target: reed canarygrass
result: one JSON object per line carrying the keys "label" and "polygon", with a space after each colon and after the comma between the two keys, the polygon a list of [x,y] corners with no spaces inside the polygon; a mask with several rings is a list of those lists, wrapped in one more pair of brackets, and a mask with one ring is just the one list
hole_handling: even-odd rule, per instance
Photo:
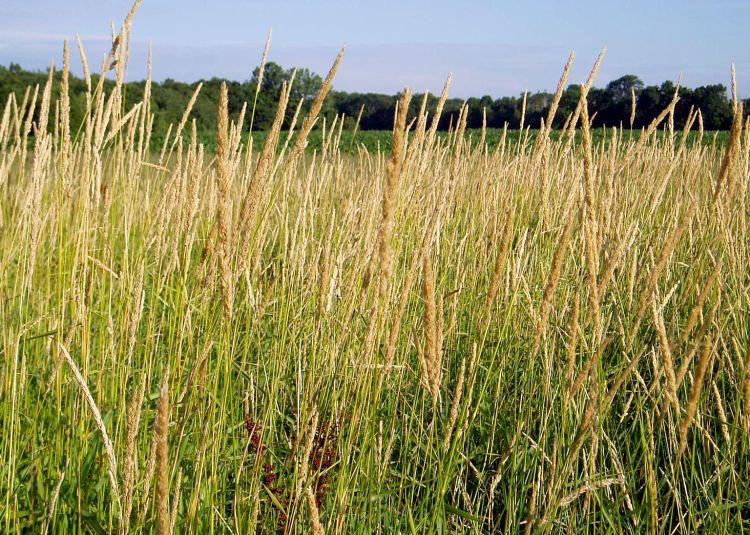
{"label": "reed canarygrass", "polygon": [[[61,70],[49,69],[40,85],[7,97],[0,111],[0,445],[0,524],[4,532],[196,533],[211,532],[514,532],[731,532],[742,531],[750,419],[750,356],[747,314],[747,123],[735,89],[734,129],[725,142],[702,131],[702,116],[675,98],[643,132],[593,128],[596,102],[588,97],[603,54],[599,55],[560,134],[551,131],[562,104],[539,115],[534,99],[523,97],[521,133],[505,127],[495,147],[490,113],[466,105],[447,116],[450,75],[438,99],[426,95],[413,104],[408,90],[398,98],[390,149],[346,153],[356,121],[325,111],[340,55],[314,99],[293,104],[294,76],[283,86],[265,143],[255,151],[242,131],[265,84],[243,104],[223,86],[217,106],[217,147],[203,146],[197,132],[197,91],[158,144],[153,131],[159,120],[150,95],[151,59],[142,97],[125,93],[133,14],[113,34],[98,77],[89,69],[80,40],[75,41],[84,64],[83,101],[73,101],[70,49],[61,45]],[[470,114],[482,114],[487,123],[480,133],[465,130]],[[579,82],[568,64],[558,86]],[[305,149],[313,135],[322,139],[319,151]],[[631,131],[639,120],[631,92]],[[682,133],[674,131],[674,120],[687,116]],[[268,62],[270,34],[260,63]]]}

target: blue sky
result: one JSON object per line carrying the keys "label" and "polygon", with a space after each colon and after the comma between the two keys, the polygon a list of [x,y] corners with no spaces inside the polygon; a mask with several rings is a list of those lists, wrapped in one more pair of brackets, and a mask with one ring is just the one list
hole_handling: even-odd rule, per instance
{"label": "blue sky", "polygon": [[[245,81],[259,61],[267,30],[273,28],[270,59],[286,66],[302,66],[324,75],[340,47],[347,44],[348,50],[334,85],[337,89],[394,93],[408,84],[416,91],[439,91],[448,72],[454,72],[452,97],[517,95],[524,90],[553,90],[570,50],[577,52],[570,82],[582,82],[601,47],[608,48],[598,79],[599,85],[627,73],[637,74],[648,84],[682,76],[687,87],[719,82],[729,86],[729,62],[735,62],[740,95],[750,96],[750,0],[633,1],[629,2],[537,0],[533,2],[390,0],[308,0],[144,0],[134,20],[132,54],[128,78],[132,80],[145,77],[148,42],[153,44],[155,79],[171,78],[189,81],[214,76]],[[91,65],[98,64],[108,45],[110,22],[120,23],[130,6],[130,0],[3,0],[0,4],[0,65],[15,61],[27,68],[43,68],[53,60],[60,66],[63,39],[81,35]],[[75,57],[72,68],[80,73],[80,62]]]}

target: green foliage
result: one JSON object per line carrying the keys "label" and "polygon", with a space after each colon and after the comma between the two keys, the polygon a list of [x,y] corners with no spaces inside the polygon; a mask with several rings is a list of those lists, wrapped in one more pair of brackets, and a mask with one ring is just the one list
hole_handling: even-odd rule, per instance
{"label": "green foliage", "polygon": [[[230,116],[237,118],[244,104],[248,106],[244,122],[244,131],[261,132],[269,128],[274,118],[282,84],[290,82],[294,76],[293,88],[285,117],[285,126],[289,125],[298,103],[303,100],[302,113],[306,112],[322,83],[321,77],[307,69],[286,69],[273,62],[268,62],[264,70],[262,86],[258,92],[259,67],[255,69],[250,80],[228,82]],[[675,87],[670,81],[658,86],[645,86],[637,76],[626,75],[608,83],[604,89],[591,88],[589,98],[594,127],[629,125],[631,106],[630,89],[634,90],[638,98],[634,126],[637,130],[647,126],[671,100]],[[213,78],[190,83],[167,79],[152,84],[152,109],[154,113],[153,138],[155,143],[164,139],[169,125],[178,123],[199,82],[203,86],[191,113],[200,137],[210,144],[216,128],[216,112],[221,79]],[[335,115],[343,116],[345,129],[352,130],[358,114],[362,110],[357,141],[370,149],[390,146],[386,133],[365,134],[361,131],[389,131],[392,127],[396,95],[331,91],[320,114],[330,125]],[[439,131],[447,131],[455,121],[463,104],[468,104],[467,129],[481,128],[484,111],[489,129],[501,129],[506,122],[510,129],[517,128],[521,119],[521,97],[493,97],[486,95],[480,98],[448,99],[439,122]],[[732,110],[724,85],[714,84],[693,89],[680,87],[680,101],[675,110],[675,128],[681,129],[691,107],[701,109],[705,130],[727,130],[731,123]],[[0,104],[4,104],[12,92],[20,103],[27,87],[39,85],[41,91],[48,73],[23,70],[18,64],[12,63],[7,67],[0,66]],[[547,114],[553,95],[545,92],[528,94],[524,124],[536,129]],[[86,111],[86,86],[81,78],[70,76],[71,122],[75,129],[81,123]],[[570,85],[563,93],[553,127],[560,128],[576,108],[580,93],[579,85]],[[144,81],[126,83],[126,106],[133,106],[142,99],[145,85]],[[415,95],[410,104],[410,116],[416,115],[423,95]],[[439,99],[434,95],[428,95],[427,110],[432,114]],[[313,136],[309,148],[313,149],[323,144]],[[53,86],[53,100],[59,96],[59,82]],[[342,148],[356,150],[356,145],[342,142]],[[105,91],[112,89],[113,82],[106,80]],[[60,81],[60,71],[54,73],[55,81]],[[257,94],[254,118],[251,111]],[[262,139],[262,135],[254,135],[254,139]]]}

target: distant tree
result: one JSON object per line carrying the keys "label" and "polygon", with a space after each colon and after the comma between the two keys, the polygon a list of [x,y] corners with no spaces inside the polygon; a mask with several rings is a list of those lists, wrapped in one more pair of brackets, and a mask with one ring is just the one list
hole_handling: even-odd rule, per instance
{"label": "distant tree", "polygon": [[[292,90],[291,99],[296,100],[303,98],[308,101],[314,99],[322,85],[323,79],[318,75],[305,68],[301,68],[297,70]],[[291,77],[291,71],[286,71],[285,76]]]}
{"label": "distant tree", "polygon": [[692,91],[693,95],[692,104],[701,110],[704,124],[704,128],[711,130],[718,130],[730,128],[732,119],[732,107],[727,95],[727,90],[725,86],[721,84],[715,84],[713,85],[701,86]]}
{"label": "distant tree", "polygon": [[[256,67],[250,79],[243,82],[213,78],[192,83],[186,83],[171,79],[153,83],[151,90],[152,111],[154,115],[153,138],[158,145],[163,139],[170,124],[178,123],[199,82],[204,85],[190,113],[203,140],[212,140],[216,129],[216,117],[220,87],[223,82],[228,84],[230,117],[236,121],[243,106],[247,102],[244,129],[249,129],[253,104],[261,73]],[[631,88],[637,95],[637,107],[634,128],[642,128],[649,124],[672,100],[676,87],[672,81],[646,86],[636,75],[628,74],[611,81],[602,88],[591,87],[588,96],[590,115],[595,117],[593,126],[628,126],[631,108]],[[253,130],[268,130],[274,118],[283,82],[294,79],[284,126],[288,125],[300,99],[304,99],[303,115],[322,85],[322,78],[308,69],[286,69],[273,61],[265,65],[253,126]],[[336,114],[346,115],[345,128],[351,128],[359,112],[363,110],[360,126],[361,130],[391,130],[397,95],[331,91],[321,111],[321,119],[330,124]],[[682,128],[691,107],[701,110],[706,130],[729,129],[732,119],[732,108],[725,85],[713,84],[692,89],[681,86],[674,117],[676,129]],[[487,95],[478,98],[468,98],[468,128],[479,128],[482,123],[482,112],[486,109],[488,126],[500,128],[506,123],[512,128],[519,128],[522,95],[494,98]],[[28,86],[44,86],[48,75],[46,71],[27,71],[15,62],[6,67],[0,65],[0,114],[4,109],[13,93],[18,106]],[[71,124],[75,131],[81,125],[88,106],[84,80],[70,75]],[[552,98],[549,92],[527,94],[525,125],[538,128],[548,113]],[[580,96],[580,85],[572,84],[563,91],[553,125],[559,129],[576,109]],[[447,99],[438,124],[439,129],[446,130],[456,121],[464,99]],[[124,93],[126,106],[131,107],[144,98],[145,81],[127,83]],[[424,95],[414,95],[409,110],[409,120],[415,117]],[[438,99],[436,95],[427,95],[426,109],[432,121]],[[54,72],[53,101],[60,97],[60,70]],[[110,94],[114,85],[111,77],[104,82],[104,92]],[[745,114],[750,110],[750,99],[745,99]],[[98,75],[93,74],[93,83],[98,83]]]}
{"label": "distant tree", "polygon": [[[271,92],[276,93],[280,92],[282,82],[287,78],[285,70],[278,64],[272,61],[265,63],[262,79],[262,84],[260,90],[264,92]],[[251,83],[254,87],[257,85],[260,78],[260,67],[256,67],[253,72]]]}
{"label": "distant tree", "polygon": [[662,109],[661,104],[661,94],[658,87],[651,85],[643,88],[640,95],[637,100],[636,113],[636,118],[634,127],[639,128],[647,126],[651,121],[655,117],[659,114]]}
{"label": "distant tree", "polygon": [[621,77],[608,83],[605,90],[611,100],[617,103],[626,102],[630,103],[631,97],[631,90],[634,90],[636,96],[640,94],[644,86],[643,81],[638,77],[631,74],[621,76]]}
{"label": "distant tree", "polygon": [[581,87],[579,84],[570,84],[564,91],[561,97],[557,113],[552,127],[560,128],[576,110],[580,99]]}
{"label": "distant tree", "polygon": [[503,97],[496,100],[492,103],[492,126],[501,128],[507,122],[510,128],[517,128],[520,120],[520,100],[514,97]]}

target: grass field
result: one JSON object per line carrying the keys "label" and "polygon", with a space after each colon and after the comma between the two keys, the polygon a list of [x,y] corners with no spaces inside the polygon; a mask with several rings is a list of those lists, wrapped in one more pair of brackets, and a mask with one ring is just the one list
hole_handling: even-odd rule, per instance
{"label": "grass field", "polygon": [[[64,75],[60,102],[49,102],[49,87],[8,103],[0,120],[0,527],[5,533],[324,533],[741,533],[750,530],[750,261],[748,196],[750,133],[738,105],[733,130],[716,144],[693,123],[692,141],[668,128],[674,103],[639,137],[624,129],[590,132],[585,90],[571,130],[497,139],[497,132],[464,132],[465,109],[451,134],[437,135],[434,118],[420,114],[407,132],[408,92],[401,100],[393,135],[373,134],[383,148],[347,154],[352,143],[332,129],[311,155],[316,107],[330,86],[328,80],[291,140],[278,128],[264,134],[264,144],[249,151],[222,98],[214,151],[199,143],[187,115],[159,150],[151,151],[149,100],[123,110],[119,86],[109,95],[91,86],[90,112],[81,128],[68,122]],[[114,76],[121,80],[125,51],[113,46]],[[370,133],[359,133],[356,142],[372,148]],[[278,105],[283,118],[286,92]]]}

